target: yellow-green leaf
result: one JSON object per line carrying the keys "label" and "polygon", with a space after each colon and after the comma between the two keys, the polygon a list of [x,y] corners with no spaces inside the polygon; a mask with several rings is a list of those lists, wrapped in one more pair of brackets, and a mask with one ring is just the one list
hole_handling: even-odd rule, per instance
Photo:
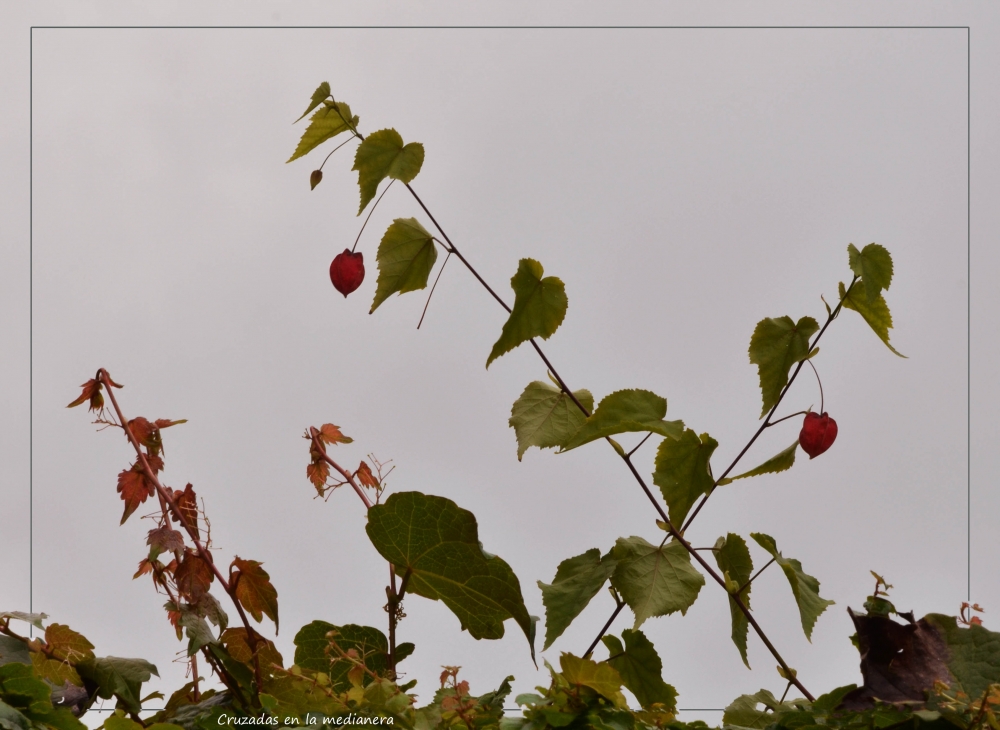
{"label": "yellow-green leaf", "polygon": [[663,421],[667,411],[667,400],[647,390],[629,389],[614,392],[602,399],[597,409],[564,445],[561,451],[568,451],[597,439],[625,432],[651,432],[673,439],[681,438],[684,427],[683,421]]}
{"label": "yellow-green leaf", "polygon": [[906,358],[890,344],[888,330],[892,328],[892,317],[884,297],[880,295],[873,301],[868,301],[867,295],[861,295],[861,288],[856,284],[848,292],[842,282],[839,285],[839,292],[844,308],[853,310],[859,313],[877,335],[892,352],[898,356]]}
{"label": "yellow-green leaf", "polygon": [[869,304],[875,302],[879,297],[883,289],[887,290],[890,286],[893,274],[893,265],[891,256],[885,248],[872,242],[859,251],[853,244],[849,244],[848,249],[850,267],[855,275],[861,278]]}
{"label": "yellow-green leaf", "polygon": [[380,242],[377,254],[379,273],[376,293],[369,313],[374,312],[382,302],[395,293],[404,293],[425,288],[431,271],[437,258],[437,253],[432,234],[425,229],[415,218],[394,220]]}
{"label": "yellow-green leaf", "polygon": [[667,438],[663,440],[657,450],[653,482],[659,487],[668,506],[670,522],[679,530],[690,509],[701,495],[706,494],[713,488],[714,480],[708,464],[719,443],[706,433],[699,436],[691,429],[686,429],[678,439]]}
{"label": "yellow-green leaf", "polygon": [[310,103],[306,110],[294,123],[296,123],[302,119],[323,102],[323,100],[329,97],[331,93],[331,88],[328,82],[322,82],[319,86],[313,93]]}
{"label": "yellow-green leaf", "polygon": [[515,302],[509,318],[502,328],[501,336],[494,345],[486,364],[487,368],[497,358],[534,337],[548,338],[558,329],[566,314],[568,302],[563,282],[555,277],[543,277],[544,269],[539,262],[529,258],[520,259],[518,270],[511,280],[511,286],[515,293]]}
{"label": "yellow-green leaf", "polygon": [[802,627],[807,638],[811,641],[811,634],[817,619],[834,601],[823,599],[819,596],[820,582],[815,578],[804,573],[800,562],[796,559],[786,558],[777,550],[775,539],[763,533],[750,533],[750,536],[774,558],[776,563],[781,567],[790,585],[799,610]]}
{"label": "yellow-green leaf", "polygon": [[549,648],[601,589],[613,573],[617,562],[609,555],[602,557],[598,548],[593,548],[580,555],[565,560],[560,563],[552,585],[538,581],[546,611],[546,636],[543,651]]}
{"label": "yellow-green leaf", "polygon": [[694,603],[706,579],[692,566],[689,553],[679,542],[672,541],[664,546],[654,546],[640,537],[633,536],[629,538],[618,538],[612,552],[612,557],[619,561],[610,581],[636,615],[633,629],[637,629],[649,617],[666,615],[679,611],[683,614]]}
{"label": "yellow-green leaf", "polygon": [[[719,538],[715,545],[714,555],[719,569],[735,583],[734,592],[741,586],[746,586],[740,593],[740,597],[745,607],[750,608],[750,595],[752,584],[746,585],[752,576],[753,564],[746,542],[738,534],[730,533],[726,536]],[[750,668],[747,655],[748,619],[730,595],[729,601],[732,625],[731,637],[738,650],[745,665]]]}
{"label": "yellow-green leaf", "polygon": [[770,318],[762,320],[758,323],[752,336],[749,349],[750,363],[757,364],[763,403],[761,417],[767,414],[777,402],[782,390],[787,383],[790,368],[796,363],[807,358],[810,354],[809,339],[820,327],[813,317],[802,317],[796,324],[790,317],[784,316],[779,318]]}
{"label": "yellow-green leaf", "polygon": [[335,104],[325,105],[314,113],[293,154],[287,163],[305,155],[324,142],[344,132],[356,127],[359,121],[357,116],[352,117],[349,106],[342,101]]}
{"label": "yellow-green leaf", "polygon": [[358,216],[363,211],[376,194],[379,183],[387,177],[408,183],[414,179],[420,171],[424,157],[424,149],[422,144],[415,142],[404,145],[402,138],[395,129],[383,129],[371,134],[363,140],[356,152],[354,165],[352,169],[358,171],[361,200]]}
{"label": "yellow-green leaf", "polygon": [[[535,446],[541,449],[563,446],[572,435],[586,420],[585,415],[569,397],[559,389],[541,381],[534,381],[527,386],[512,407],[509,424],[515,431],[518,447],[519,462],[528,447]],[[593,408],[593,396],[588,390],[583,389],[573,392],[574,397],[590,412]]]}
{"label": "yellow-green leaf", "polygon": [[599,663],[589,659],[576,657],[568,653],[563,653],[560,658],[560,663],[564,677],[571,685],[588,687],[620,707],[628,707],[621,692],[622,680],[616,669],[607,663],[603,662]]}
{"label": "yellow-green leaf", "polygon": [[730,483],[736,480],[760,475],[768,473],[777,473],[785,471],[791,468],[794,464],[796,452],[799,443],[797,439],[793,444],[769,459],[757,467],[751,470],[733,477],[728,477],[719,481],[719,487]]}

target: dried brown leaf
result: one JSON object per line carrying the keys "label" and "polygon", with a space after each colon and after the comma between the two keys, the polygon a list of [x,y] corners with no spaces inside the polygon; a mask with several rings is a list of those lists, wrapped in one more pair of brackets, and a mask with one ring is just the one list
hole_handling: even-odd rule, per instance
{"label": "dried brown leaf", "polygon": [[196,552],[188,549],[173,575],[179,592],[192,603],[196,603],[209,588],[214,579],[214,575],[209,564]]}
{"label": "dried brown leaf", "polygon": [[270,582],[268,573],[261,568],[261,563],[257,561],[244,560],[236,556],[231,566],[232,583],[236,597],[257,622],[262,621],[262,616],[267,615],[276,625],[276,633],[278,628],[278,614],[277,591]]}
{"label": "dried brown leaf", "polygon": [[153,494],[153,486],[146,478],[142,470],[141,464],[136,464],[130,469],[121,472],[118,476],[117,490],[125,504],[125,508],[120,524],[123,524],[134,511]]}

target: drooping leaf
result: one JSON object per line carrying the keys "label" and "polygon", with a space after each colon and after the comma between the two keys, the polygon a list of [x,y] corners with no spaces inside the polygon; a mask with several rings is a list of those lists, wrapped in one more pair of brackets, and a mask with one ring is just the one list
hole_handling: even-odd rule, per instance
{"label": "drooping leaf", "polygon": [[408,591],[434,600],[442,600],[474,638],[500,639],[504,634],[503,621],[511,617],[519,624],[533,649],[533,622],[526,609],[518,580],[507,563],[500,558],[485,553],[479,541],[477,522],[473,514],[447,499],[414,492],[396,492],[382,504],[373,506],[368,512],[367,534],[380,554],[396,567],[397,575],[410,574]]}
{"label": "drooping leaf", "polygon": [[[753,572],[753,564],[746,542],[738,534],[730,533],[726,536],[719,538],[715,545],[714,555],[720,571],[739,586],[747,584]],[[731,638],[738,649],[745,665],[750,668],[747,655],[748,620],[730,595],[729,602],[732,624]],[[740,597],[745,607],[750,608],[750,595],[752,584],[740,591]]]}
{"label": "drooping leaf", "polygon": [[[762,730],[774,722],[774,712],[782,706],[770,691],[763,689],[752,695],[742,695],[725,708],[722,725],[758,729]],[[764,709],[758,709],[758,704],[764,704]]]}
{"label": "drooping leaf", "polygon": [[30,624],[40,630],[44,628],[42,621],[48,618],[48,615],[44,613],[30,613],[18,611],[9,611],[5,612],[0,612],[0,620],[11,619],[22,621]]}
{"label": "drooping leaf", "polygon": [[209,564],[196,552],[189,549],[184,554],[174,573],[175,582],[180,593],[187,598],[190,602],[195,603],[207,592],[214,578],[214,574]]}
{"label": "drooping leaf", "polygon": [[379,272],[376,293],[369,313],[373,313],[388,297],[395,293],[403,293],[423,289],[427,286],[429,275],[437,259],[437,252],[433,237],[415,218],[402,218],[394,220],[385,233],[379,245],[377,256]]}
{"label": "drooping leaf", "polygon": [[901,357],[906,358],[889,343],[889,329],[893,327],[891,314],[883,296],[879,295],[874,301],[868,301],[861,291],[861,287],[855,284],[848,292],[842,282],[839,285],[839,294],[843,302],[844,308],[853,310],[859,313],[877,335],[892,352]]}
{"label": "drooping leaf", "polygon": [[193,656],[204,646],[216,642],[216,638],[206,620],[195,612],[190,610],[182,610],[178,624],[185,629],[188,639],[187,656]]}
{"label": "drooping leaf", "polygon": [[762,547],[775,558],[775,562],[780,566],[789,582],[799,610],[802,626],[807,639],[811,640],[811,634],[816,621],[829,605],[833,605],[834,601],[823,599],[819,596],[820,582],[815,578],[804,573],[800,562],[796,559],[784,558],[777,549],[775,539],[763,533],[751,533],[751,537]]}
{"label": "drooping leaf", "polygon": [[657,449],[653,482],[659,487],[668,506],[670,521],[677,529],[681,528],[685,518],[698,497],[709,492],[715,483],[710,468],[710,460],[719,443],[706,433],[699,436],[691,429],[685,429],[678,439],[665,438]]}
{"label": "drooping leaf", "polygon": [[867,244],[860,252],[852,243],[848,245],[849,261],[850,267],[855,275],[861,278],[868,302],[873,303],[879,298],[883,289],[887,290],[890,286],[893,274],[893,264],[890,253],[883,247],[875,243]]}
{"label": "drooping leaf", "polygon": [[[352,128],[356,128],[359,121],[357,116],[352,117],[349,105],[343,102],[337,102],[336,105],[325,105],[314,113],[293,154],[286,162],[290,162],[306,154],[324,142]],[[350,122],[349,126],[346,121]]]}
{"label": "drooping leaf", "polygon": [[494,360],[534,337],[548,338],[558,329],[566,314],[568,302],[563,282],[555,276],[543,277],[544,269],[540,263],[530,258],[520,259],[518,270],[511,279],[511,286],[515,293],[515,302],[509,318],[503,326],[501,336],[494,345],[486,364],[487,369]]}
{"label": "drooping leaf", "polygon": [[323,81],[312,94],[310,103],[306,110],[293,124],[298,122],[312,111],[331,95],[331,88],[328,82]]}
{"label": "drooping leaf", "polygon": [[[529,447],[535,446],[541,449],[563,446],[569,438],[585,421],[586,417],[569,397],[559,389],[541,381],[534,381],[528,385],[513,405],[509,425],[514,428],[518,445],[518,456],[519,462]],[[581,389],[572,394],[589,411],[593,411],[593,397],[588,390]]]}
{"label": "drooping leaf", "polygon": [[621,708],[628,707],[621,692],[622,680],[615,668],[604,662],[599,663],[586,658],[580,658],[564,652],[560,657],[560,664],[564,678],[572,685],[589,687],[603,697]]}
{"label": "drooping leaf", "polygon": [[614,392],[602,399],[596,410],[572,436],[560,451],[567,451],[600,438],[626,432],[651,432],[673,439],[680,438],[684,428],[683,421],[663,421],[667,411],[667,400],[647,390],[629,389]]}
{"label": "drooping leaf", "polygon": [[231,583],[234,587],[235,594],[240,603],[258,623],[262,621],[263,615],[267,615],[276,624],[276,634],[278,630],[278,611],[277,592],[270,581],[268,573],[262,568],[260,562],[251,560],[244,560],[236,556],[231,565]]}
{"label": "drooping leaf", "polygon": [[618,638],[612,635],[605,635],[602,640],[609,651],[608,663],[617,670],[625,687],[633,693],[643,708],[648,708],[655,703],[660,703],[670,712],[675,712],[677,692],[672,686],[664,682],[662,676],[662,662],[655,648],[642,631],[626,629],[622,634],[624,646]]}
{"label": "drooping leaf", "polygon": [[105,700],[116,697],[128,711],[137,713],[140,709],[141,685],[150,679],[151,675],[159,676],[156,667],[145,660],[113,657],[102,657],[88,660],[79,664],[77,668],[81,676],[97,684],[97,695]]}
{"label": "drooping leaf", "polygon": [[319,430],[319,437],[320,441],[325,444],[333,444],[342,443],[347,444],[353,442],[353,438],[343,435],[339,427],[333,424],[328,423],[323,425]]}
{"label": "drooping leaf", "polygon": [[638,629],[648,617],[666,615],[679,611],[683,614],[695,601],[706,579],[691,564],[690,555],[679,542],[672,541],[664,546],[654,546],[640,537],[633,536],[629,538],[618,538],[611,554],[618,562],[611,579],[612,584],[636,615],[633,629]]}
{"label": "drooping leaf", "polygon": [[538,582],[546,612],[546,634],[543,651],[549,648],[588,604],[604,585],[614,571],[617,561],[608,554],[602,559],[599,549],[593,548],[580,555],[565,560],[560,563],[552,584]]}
{"label": "drooping leaf", "polygon": [[414,179],[420,171],[424,158],[424,149],[422,143],[412,142],[404,146],[402,138],[395,129],[383,129],[368,135],[359,146],[356,152],[354,165],[352,169],[358,171],[361,202],[358,213],[359,216],[376,194],[378,185],[386,177],[408,183]]}
{"label": "drooping leaf", "polygon": [[120,472],[118,476],[117,490],[125,504],[124,511],[120,524],[124,523],[133,512],[154,493],[154,486],[147,479],[142,468],[141,463],[137,462],[131,469]]}
{"label": "drooping leaf", "polygon": [[13,662],[28,664],[32,663],[32,655],[28,648],[26,643],[12,637],[0,635],[0,666]]}
{"label": "drooping leaf", "polygon": [[368,464],[362,460],[356,472],[357,479],[364,488],[377,489],[379,485],[378,481],[373,474]]}
{"label": "drooping leaf", "polygon": [[101,382],[95,379],[90,379],[82,385],[82,392],[79,397],[66,406],[68,408],[73,408],[87,401],[90,401],[89,411],[99,411],[103,408],[104,402],[102,391],[103,386]]}
{"label": "drooping leaf", "polygon": [[184,544],[183,537],[181,533],[165,524],[149,531],[146,542],[150,547],[150,559],[155,560],[162,552],[172,552],[184,549]]}
{"label": "drooping leaf", "polygon": [[749,471],[733,477],[728,477],[719,481],[719,487],[728,484],[736,480],[771,473],[779,473],[790,469],[794,464],[796,452],[799,442],[797,439],[793,444],[769,459],[757,467]]}
{"label": "drooping leaf", "polygon": [[757,365],[763,402],[762,419],[777,402],[781,392],[787,383],[790,368],[796,363],[807,358],[810,353],[809,339],[820,327],[813,317],[801,317],[797,323],[787,316],[777,318],[770,318],[762,320],[758,323],[752,336],[749,349],[750,362]]}

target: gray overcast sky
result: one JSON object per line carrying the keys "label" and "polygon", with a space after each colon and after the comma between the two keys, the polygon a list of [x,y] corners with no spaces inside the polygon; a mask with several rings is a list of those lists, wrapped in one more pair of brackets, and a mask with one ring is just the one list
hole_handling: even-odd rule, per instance
{"label": "gray overcast sky", "polygon": [[[445,495],[477,515],[484,547],[512,564],[532,614],[544,615],[536,580],[551,581],[560,560],[628,535],[658,536],[650,506],[611,450],[598,444],[562,456],[531,449],[519,464],[508,410],[527,382],[546,378],[542,363],[524,346],[483,369],[504,314],[457,261],[446,269],[421,331],[415,331],[425,294],[392,298],[370,317],[378,239],[394,217],[426,218],[401,186],[386,194],[360,240],[369,272],[361,289],[346,300],[331,288],[326,268],[360,230],[352,144],[329,159],[322,185],[310,193],[307,179],[325,152],[285,165],[305,125],[291,126],[323,79],[360,117],[363,133],[391,126],[427,149],[415,189],[482,275],[506,298],[519,257],[531,256],[565,281],[570,304],[565,324],[543,348],[573,388],[589,388],[597,398],[622,388],[644,387],[669,398],[669,415],[717,438],[716,472],[729,463],[758,425],[759,388],[745,351],[756,321],[766,316],[821,316],[848,272],[846,244],[882,243],[895,257],[892,342],[909,360],[896,358],[852,311],[833,324],[815,361],[841,435],[830,452],[780,475],[735,483],[715,496],[687,536],[708,546],[722,533],[764,531],[822,582],[821,595],[836,601],[806,643],[787,583],[773,568],[754,587],[755,614],[807,686],[819,693],[860,679],[846,606],[859,607],[871,589],[870,568],[890,578],[899,608],[955,613],[967,590],[967,98],[969,37],[972,69],[972,599],[998,611],[995,453],[991,415],[1000,406],[995,376],[997,129],[998,13],[989,3],[784,3],[628,4],[611,10],[595,3],[457,5],[278,3],[147,4],[12,3],[3,5],[2,240],[3,401],[7,415],[0,443],[0,610],[26,609],[29,602],[29,463],[34,469],[33,607],[87,635],[103,654],[144,657],[159,665],[165,691],[181,685],[176,643],[147,579],[130,582],[151,523],[133,517],[122,529],[115,476],[132,461],[119,434],[95,432],[85,411],[63,408],[100,366],[127,386],[118,394],[127,415],[190,419],[165,433],[168,485],[193,484],[208,508],[218,557],[262,560],[279,592],[282,631],[276,642],[290,664],[296,629],[313,619],[383,626],[385,566],[365,537],[363,508],[349,491],[318,502],[306,480],[304,427],[331,421],[356,440],[333,455],[352,468],[369,452],[396,465],[389,488]],[[710,584],[687,615],[649,620],[642,628],[657,646],[682,707],[722,707],[740,693],[783,688],[763,645],[751,636],[749,673],[730,642],[725,596]],[[519,693],[548,680],[534,668],[515,624],[500,642],[474,641],[442,604],[411,598],[400,636],[418,646],[403,667],[428,700],[441,665],[460,665],[478,694],[514,673]],[[768,25],[972,25],[959,29],[34,29],[31,37],[33,245],[29,278],[29,25]],[[549,651],[582,653],[614,606],[602,593]],[[768,433],[747,456],[748,469],[796,440],[796,418]],[[807,371],[789,396],[788,412],[820,405],[815,380]],[[29,461],[29,280],[33,286],[33,461]],[[643,473],[652,471],[653,442],[637,453]]]}

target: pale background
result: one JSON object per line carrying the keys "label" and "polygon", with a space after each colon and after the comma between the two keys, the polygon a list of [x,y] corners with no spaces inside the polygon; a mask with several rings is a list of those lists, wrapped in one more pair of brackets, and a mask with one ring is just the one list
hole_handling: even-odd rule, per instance
{"label": "pale background", "polygon": [[[532,256],[566,282],[570,304],[565,324],[543,347],[570,385],[601,396],[624,387],[645,387],[669,398],[669,415],[719,439],[715,470],[722,470],[756,428],[760,393],[745,351],[755,323],[765,316],[821,316],[848,272],[846,245],[880,242],[895,256],[892,342],[909,360],[894,357],[853,311],[831,326],[816,361],[840,435],[831,451],[782,475],[739,482],[715,495],[688,536],[705,546],[726,532],[767,531],[836,601],[806,642],[786,580],[774,567],[754,585],[755,616],[815,695],[860,679],[846,606],[859,607],[871,590],[870,568],[888,577],[899,609],[954,614],[967,595],[967,466],[971,447],[972,599],[987,606],[986,626],[1000,628],[993,420],[999,402],[995,374],[997,135],[997,10],[989,3],[759,4],[495,5],[466,9],[458,4],[215,3],[198,10],[184,4],[10,3],[3,5],[2,211],[3,432],[0,441],[0,608],[42,611],[88,636],[100,654],[144,657],[159,666],[165,693],[183,683],[177,643],[147,579],[129,581],[145,550],[143,508],[122,529],[115,476],[132,458],[120,434],[95,432],[85,411],[63,408],[100,366],[127,387],[118,393],[126,415],[190,419],[166,432],[166,484],[192,483],[206,502],[219,562],[235,555],[263,562],[280,594],[280,649],[291,663],[295,630],[314,619],[384,625],[385,564],[366,540],[362,505],[349,491],[318,502],[306,478],[305,427],[333,421],[356,440],[332,454],[353,469],[369,451],[397,466],[389,488],[445,495],[478,515],[483,546],[512,564],[531,613],[544,615],[536,580],[551,581],[558,561],[632,533],[655,539],[654,513],[611,449],[599,443],[564,456],[531,449],[518,464],[509,406],[545,368],[526,346],[483,368],[504,314],[456,260],[449,263],[421,332],[415,331],[424,293],[391,299],[369,318],[378,239],[394,217],[425,217],[401,186],[386,195],[361,239],[369,276],[347,301],[330,286],[326,267],[360,229],[352,143],[330,158],[322,185],[310,193],[307,178],[326,151],[285,166],[305,125],[291,126],[323,79],[360,116],[362,133],[390,126],[426,146],[426,161],[414,186],[459,247],[503,297],[521,256]],[[730,640],[725,595],[711,582],[689,612],[645,623],[684,708],[721,708],[740,693],[784,689],[773,659],[751,634],[749,673]],[[426,702],[442,665],[459,665],[477,694],[515,674],[515,694],[548,682],[531,664],[521,630],[511,621],[504,640],[475,642],[443,605],[414,597],[399,632],[418,649],[402,666]],[[34,29],[30,25],[972,25],[959,29]],[[561,650],[582,653],[614,606],[602,593],[544,657],[556,665]],[[972,437],[969,441],[968,71],[971,36]],[[798,418],[768,432],[744,463],[749,469],[796,439]],[[814,377],[806,371],[783,413],[820,404]],[[33,594],[29,599],[29,483],[34,493]],[[653,441],[637,454],[643,473],[652,471]],[[682,714],[718,722],[718,712]],[[29,77],[34,121],[29,139]]]}

